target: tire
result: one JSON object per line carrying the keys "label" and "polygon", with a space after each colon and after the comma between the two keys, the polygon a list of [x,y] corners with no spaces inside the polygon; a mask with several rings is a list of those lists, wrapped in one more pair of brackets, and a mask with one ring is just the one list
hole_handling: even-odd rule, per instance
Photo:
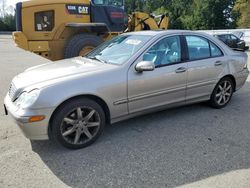
{"label": "tire", "polygon": [[[234,90],[235,86],[231,78],[227,77],[223,77],[218,83],[214,89],[209,102],[212,107],[218,109],[224,108],[230,102],[233,95]],[[226,82],[226,86],[225,84]]]}
{"label": "tire", "polygon": [[94,101],[87,98],[80,99],[74,99],[66,103],[58,109],[53,117],[51,127],[51,136],[54,141],[67,148],[72,149],[80,149],[88,146],[92,144],[99,138],[103,131],[106,123],[105,113],[100,105]]}
{"label": "tire", "polygon": [[69,58],[76,57],[82,55],[87,55],[85,54],[80,54],[82,50],[86,47],[90,47],[90,51],[98,46],[103,42],[100,37],[94,35],[86,34],[79,34],[74,36],[66,43],[64,53],[64,58]]}

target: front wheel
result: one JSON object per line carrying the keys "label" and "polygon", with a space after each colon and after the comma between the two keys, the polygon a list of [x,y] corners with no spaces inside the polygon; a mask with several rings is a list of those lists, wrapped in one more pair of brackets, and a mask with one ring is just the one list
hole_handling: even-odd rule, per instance
{"label": "front wheel", "polygon": [[219,82],[216,86],[211,96],[210,101],[211,106],[218,109],[223,108],[229,103],[233,95],[234,89],[234,85],[232,79],[228,77],[226,77],[219,81]]}
{"label": "front wheel", "polygon": [[99,104],[92,100],[85,98],[87,99],[78,99],[70,101],[64,104],[56,113],[52,121],[52,137],[60,144],[70,149],[78,149],[86,147],[90,145],[96,141],[103,131],[105,124],[105,114],[103,110]]}

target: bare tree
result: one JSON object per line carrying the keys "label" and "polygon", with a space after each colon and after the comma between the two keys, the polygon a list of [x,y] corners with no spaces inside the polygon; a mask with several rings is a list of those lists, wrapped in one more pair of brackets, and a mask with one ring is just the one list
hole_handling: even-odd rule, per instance
{"label": "bare tree", "polygon": [[14,15],[15,13],[15,8],[11,5],[9,6],[8,6],[6,10],[8,11],[5,11],[9,14]]}
{"label": "bare tree", "polygon": [[5,13],[6,14],[7,5],[6,1],[7,3],[7,0],[0,0],[0,17],[4,17]]}

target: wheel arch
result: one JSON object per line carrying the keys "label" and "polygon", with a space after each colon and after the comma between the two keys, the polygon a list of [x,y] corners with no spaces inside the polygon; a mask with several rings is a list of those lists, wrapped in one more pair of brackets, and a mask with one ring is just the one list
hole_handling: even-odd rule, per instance
{"label": "wheel arch", "polygon": [[104,35],[110,32],[109,28],[105,25],[107,24],[97,23],[67,23],[67,24],[62,26],[55,37],[57,39],[64,39],[65,41],[66,42],[76,35],[81,34],[87,34],[91,35],[100,36]]}
{"label": "wheel arch", "polygon": [[106,102],[101,98],[95,95],[87,94],[85,95],[80,95],[72,97],[68,99],[67,99],[59,104],[53,112],[51,116],[49,121],[48,132],[49,137],[50,137],[51,131],[51,123],[55,115],[63,105],[64,105],[72,100],[78,99],[82,99],[85,98],[90,99],[98,103],[102,108],[104,111],[107,125],[108,123],[109,125],[111,121],[109,120],[111,119],[110,116],[110,111],[108,106]]}
{"label": "wheel arch", "polygon": [[83,29],[89,32],[89,33],[93,33],[104,34],[110,32],[110,30],[106,24],[104,23],[67,23],[66,26],[66,28],[75,29],[79,30]]}
{"label": "wheel arch", "polygon": [[226,75],[219,80],[221,80],[225,78],[230,78],[233,82],[233,87],[234,85],[233,91],[235,92],[237,87],[236,82],[236,80],[234,76],[230,74]]}

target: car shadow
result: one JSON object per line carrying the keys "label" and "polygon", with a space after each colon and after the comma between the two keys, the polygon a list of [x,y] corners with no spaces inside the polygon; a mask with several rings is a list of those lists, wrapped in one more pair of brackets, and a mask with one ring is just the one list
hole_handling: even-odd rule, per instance
{"label": "car shadow", "polygon": [[81,187],[90,185],[92,187],[135,187],[140,185],[144,187],[172,187],[194,182],[213,176],[240,169],[245,169],[250,167],[250,125],[250,83],[248,82],[240,91],[236,93],[228,107],[220,110],[213,109],[204,104],[197,104],[188,106],[159,112],[131,119],[111,126],[107,126],[104,133],[98,141],[90,147],[80,150],[74,151],[63,148],[49,141],[31,141],[33,151],[37,153],[43,161],[55,175],[67,185],[73,187]]}

